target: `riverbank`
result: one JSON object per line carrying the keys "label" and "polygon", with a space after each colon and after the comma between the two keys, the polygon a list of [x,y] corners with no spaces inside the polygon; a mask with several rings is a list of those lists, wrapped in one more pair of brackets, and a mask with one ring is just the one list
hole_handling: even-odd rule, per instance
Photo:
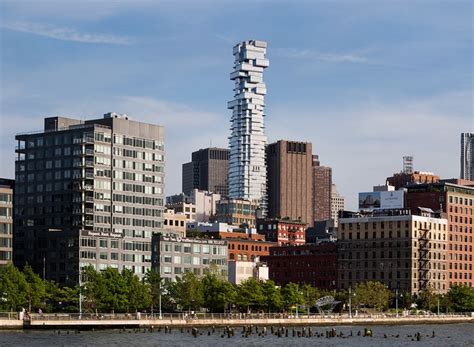
{"label": "riverbank", "polygon": [[59,317],[47,317],[47,319],[37,319],[33,318],[29,321],[24,321],[13,319],[0,319],[0,329],[43,329],[66,330],[117,329],[132,329],[141,328],[145,329],[156,328],[172,328],[213,327],[222,327],[227,326],[231,327],[254,326],[294,326],[359,326],[382,325],[407,325],[430,324],[443,324],[474,323],[474,317],[464,316],[409,316],[407,317],[379,317],[373,318],[369,317],[353,318],[346,317],[328,318],[319,317],[301,318],[260,318],[238,319],[227,319],[223,318],[217,319],[175,319],[171,318],[159,319],[93,319],[89,318],[79,319],[66,319]]}

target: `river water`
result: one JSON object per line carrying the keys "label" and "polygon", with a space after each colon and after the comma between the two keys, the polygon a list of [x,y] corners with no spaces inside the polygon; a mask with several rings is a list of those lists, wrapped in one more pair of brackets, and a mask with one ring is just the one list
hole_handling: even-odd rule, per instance
{"label": "river water", "polygon": [[[343,333],[343,337],[326,338],[326,331],[333,327],[311,327],[312,333],[324,334],[324,337],[292,337],[292,328],[289,328],[289,337],[278,337],[270,334],[270,327],[265,338],[254,333],[248,337],[242,337],[242,328],[235,328],[235,337],[221,337],[223,333],[223,328],[216,328],[215,332],[209,336],[210,329],[202,328],[198,331],[201,335],[195,338],[186,328],[182,334],[179,329],[174,329],[171,333],[142,331],[130,330],[122,331],[117,330],[83,331],[79,333],[72,331],[61,330],[59,334],[57,330],[33,331],[0,331],[0,346],[102,346],[223,346],[355,346],[437,346],[441,347],[450,346],[474,346],[474,324],[419,325],[371,326],[373,337],[363,337],[364,326],[346,326],[334,327],[338,334]],[[421,340],[416,342],[415,334],[421,334]],[[303,328],[294,328],[298,331]],[[431,337],[435,331],[435,337]]]}

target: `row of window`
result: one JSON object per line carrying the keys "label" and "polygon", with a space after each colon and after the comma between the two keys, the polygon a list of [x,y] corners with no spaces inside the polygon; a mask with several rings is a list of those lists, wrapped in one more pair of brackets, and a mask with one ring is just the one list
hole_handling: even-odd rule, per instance
{"label": "row of window", "polygon": [[227,247],[223,246],[216,246],[204,244],[203,245],[197,244],[191,244],[187,243],[179,244],[174,244],[174,245],[167,243],[163,243],[161,246],[161,251],[167,252],[184,253],[197,253],[218,255],[227,256]]}

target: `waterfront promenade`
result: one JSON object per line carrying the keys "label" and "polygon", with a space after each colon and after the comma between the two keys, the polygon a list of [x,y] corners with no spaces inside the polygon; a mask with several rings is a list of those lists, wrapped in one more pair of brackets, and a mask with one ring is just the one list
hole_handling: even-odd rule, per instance
{"label": "waterfront promenade", "polygon": [[58,314],[32,315],[29,320],[19,320],[17,314],[11,313],[0,316],[0,329],[108,329],[131,328],[145,328],[218,327],[228,326],[233,327],[238,327],[251,325],[256,326],[312,326],[389,325],[443,324],[468,323],[474,323],[474,316],[470,314],[444,315],[411,315],[400,317],[385,315],[361,315],[352,318],[347,315],[340,315],[324,316],[318,315],[285,316],[278,314],[251,314],[247,315],[239,314],[231,316],[223,314],[204,314],[191,317],[185,314],[163,314],[160,320],[158,315],[136,314],[101,314],[97,315],[85,314],[81,316],[77,314]]}

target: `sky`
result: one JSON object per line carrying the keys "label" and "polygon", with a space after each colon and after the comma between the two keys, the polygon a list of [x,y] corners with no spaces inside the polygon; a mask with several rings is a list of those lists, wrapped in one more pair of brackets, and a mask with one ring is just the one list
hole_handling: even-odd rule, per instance
{"label": "sky", "polygon": [[313,152],[320,156],[321,164],[333,168],[333,181],[346,199],[346,208],[356,209],[358,191],[368,191],[402,168],[402,155],[413,155],[415,170],[434,172],[444,178],[460,177],[460,132],[474,132],[473,64],[474,30],[474,6],[472,1],[408,1],[302,1],[230,1],[226,0],[204,1],[96,1],[0,0],[0,177],[14,178],[14,134],[42,129],[44,117],[61,115],[81,119],[101,118],[107,112],[127,113],[131,119],[165,126],[166,146],[166,195],[181,192],[181,164],[190,160],[192,151],[211,146],[228,147],[231,110],[227,110],[227,102],[233,99],[233,82],[228,79],[233,67],[232,47],[240,41],[255,39],[267,41],[270,66],[263,74],[267,87],[266,106],[266,132],[270,143],[282,139],[313,142]]}

